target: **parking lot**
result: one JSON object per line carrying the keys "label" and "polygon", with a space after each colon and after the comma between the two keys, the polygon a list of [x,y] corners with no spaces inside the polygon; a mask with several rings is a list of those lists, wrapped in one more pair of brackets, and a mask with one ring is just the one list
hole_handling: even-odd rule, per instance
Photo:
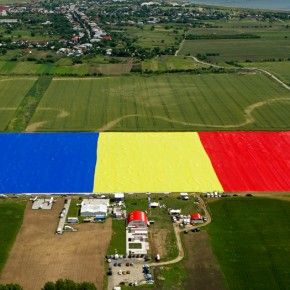
{"label": "parking lot", "polygon": [[123,283],[127,284],[131,284],[140,285],[140,282],[145,280],[144,272],[143,267],[145,263],[144,264],[144,259],[128,258],[121,258],[117,259],[112,259],[110,263],[108,263],[108,272],[111,272],[111,275],[108,276],[108,289],[113,289],[113,287],[117,286]]}

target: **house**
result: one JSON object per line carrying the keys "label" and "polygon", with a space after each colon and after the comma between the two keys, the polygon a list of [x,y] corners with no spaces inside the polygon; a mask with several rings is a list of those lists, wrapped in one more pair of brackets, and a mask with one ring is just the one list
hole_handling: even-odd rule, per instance
{"label": "house", "polygon": [[104,220],[107,216],[108,209],[109,203],[110,202],[109,199],[84,199],[81,204],[81,216],[86,217],[95,217],[97,221],[98,220]]}
{"label": "house", "polygon": [[4,16],[3,17],[7,16],[7,10],[5,6],[0,6],[0,16]]}
{"label": "house", "polygon": [[104,40],[111,41],[112,40],[112,36],[110,35],[103,35],[102,38]]}
{"label": "house", "polygon": [[191,223],[203,223],[203,218],[201,214],[199,213],[192,213],[190,217]]}

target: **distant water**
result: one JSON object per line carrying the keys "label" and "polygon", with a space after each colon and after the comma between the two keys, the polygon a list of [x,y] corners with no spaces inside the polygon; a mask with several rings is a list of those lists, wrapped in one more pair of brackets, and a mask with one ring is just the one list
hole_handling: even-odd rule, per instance
{"label": "distant water", "polygon": [[283,10],[290,11],[290,0],[190,0],[195,4],[199,4],[218,5],[232,7],[257,8],[262,9],[280,10]]}

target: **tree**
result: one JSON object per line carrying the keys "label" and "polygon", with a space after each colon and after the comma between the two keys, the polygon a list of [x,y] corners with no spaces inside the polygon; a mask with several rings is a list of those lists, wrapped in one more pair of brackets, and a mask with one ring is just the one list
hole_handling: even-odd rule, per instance
{"label": "tree", "polygon": [[0,290],[23,290],[23,289],[20,285],[16,284],[11,284],[1,285],[0,283]]}
{"label": "tree", "polygon": [[44,285],[43,290],[55,290],[56,288],[55,289],[55,284],[52,282],[48,282]]}
{"label": "tree", "polygon": [[[77,283],[71,280],[67,279],[60,279],[55,282],[47,282],[42,289],[43,290],[97,290],[94,284],[90,282],[87,282]],[[16,290],[22,290],[20,289],[15,289]],[[11,289],[11,290],[15,290],[13,289]],[[2,289],[5,290],[7,289]]]}

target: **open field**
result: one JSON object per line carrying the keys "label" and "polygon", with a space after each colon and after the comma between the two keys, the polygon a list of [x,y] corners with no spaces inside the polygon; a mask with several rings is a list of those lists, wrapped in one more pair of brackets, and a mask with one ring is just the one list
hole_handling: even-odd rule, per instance
{"label": "open field", "polygon": [[208,231],[213,249],[223,272],[229,289],[237,290],[252,289],[259,290],[288,289],[290,282],[290,263],[289,259],[290,251],[290,230],[289,225],[290,211],[289,202],[271,199],[255,198],[237,198],[209,203],[210,210],[214,221],[208,226]]}
{"label": "open field", "polygon": [[5,129],[9,122],[13,117],[16,111],[22,100],[22,99],[33,85],[33,84],[36,79],[32,78],[0,78],[0,130],[2,131]]}
{"label": "open field", "polygon": [[224,284],[224,278],[219,265],[215,256],[212,249],[210,242],[209,237],[206,231],[201,231],[201,232],[193,234],[190,233],[184,236],[183,241],[187,254],[185,259],[183,262],[185,269],[187,273],[186,278],[183,282],[184,286],[183,289],[186,290],[198,289],[201,290],[224,290],[228,288]]}
{"label": "open field", "polygon": [[254,75],[232,74],[206,74],[202,75],[180,74],[168,74],[153,76],[127,76],[107,78],[87,79],[54,79],[40,102],[27,129],[29,131],[67,131],[88,130],[111,131],[161,131],[194,130],[282,130],[289,128],[289,108],[290,93],[277,83],[258,73]]}
{"label": "open field", "polygon": [[36,211],[31,210],[31,203],[27,205],[23,223],[15,242],[10,255],[0,278],[0,283],[14,282],[23,285],[24,290],[28,290],[41,289],[45,282],[65,278],[71,279],[77,282],[89,281],[95,283],[98,289],[102,289],[105,268],[104,267],[104,258],[109,242],[111,234],[111,224],[110,219],[103,224],[82,224],[78,226],[78,232],[70,233],[66,233],[60,236],[54,234],[57,225],[59,213],[63,206],[63,200],[59,199],[51,211]]}
{"label": "open field", "polygon": [[142,72],[158,72],[179,71],[187,71],[196,69],[204,67],[208,67],[195,62],[192,58],[175,56],[161,56],[152,59],[146,60],[142,62]]}
{"label": "open field", "polygon": [[9,252],[11,249],[14,241],[22,223],[25,207],[26,202],[23,200],[0,200],[0,220],[1,218],[0,229],[0,273],[4,266],[9,254]]}
{"label": "open field", "polygon": [[[161,48],[173,46],[178,46],[178,45],[182,38],[182,31],[175,30],[171,28],[166,29],[164,25],[158,24],[153,25],[145,25],[139,28],[137,27],[126,27],[125,31],[130,37],[137,38],[136,45],[146,48],[157,47],[161,47]],[[152,31],[152,26],[154,28]]]}
{"label": "open field", "polygon": [[[181,49],[180,55],[185,55],[190,54],[195,56],[198,54],[216,54],[214,55],[207,55],[208,59],[215,62],[234,61],[244,61],[248,60],[257,61],[262,60],[277,59],[281,58],[286,59],[290,57],[289,49],[290,45],[289,29],[288,28],[287,23],[249,20],[244,20],[240,21],[234,20],[230,20],[226,21],[222,20],[210,21],[207,22],[215,27],[213,28],[191,28],[187,34],[188,39],[191,34],[195,37],[202,37],[205,39],[186,40]],[[233,39],[238,35],[244,35],[242,34],[253,36],[258,38],[246,39]]]}
{"label": "open field", "polygon": [[76,65],[70,64],[52,63],[39,63],[31,61],[0,61],[0,75],[42,75],[42,74],[58,76],[77,76],[96,75],[100,74],[107,75],[115,75],[126,74],[130,72],[132,67],[132,62],[116,63],[105,63],[95,64],[91,63],[75,64]]}
{"label": "open field", "polygon": [[283,61],[279,62],[259,62],[247,63],[243,63],[241,64],[245,67],[252,67],[264,69],[274,74],[275,75],[280,79],[286,83],[290,85],[290,61]]}
{"label": "open field", "polygon": [[290,58],[290,54],[289,50],[290,44],[290,38],[277,40],[270,40],[260,38],[262,39],[240,39],[204,40],[186,40],[181,51],[180,50],[180,55],[191,55],[195,56],[198,54],[219,54],[208,58],[211,60],[219,62],[228,61],[244,61],[249,60],[256,61],[274,58]]}

